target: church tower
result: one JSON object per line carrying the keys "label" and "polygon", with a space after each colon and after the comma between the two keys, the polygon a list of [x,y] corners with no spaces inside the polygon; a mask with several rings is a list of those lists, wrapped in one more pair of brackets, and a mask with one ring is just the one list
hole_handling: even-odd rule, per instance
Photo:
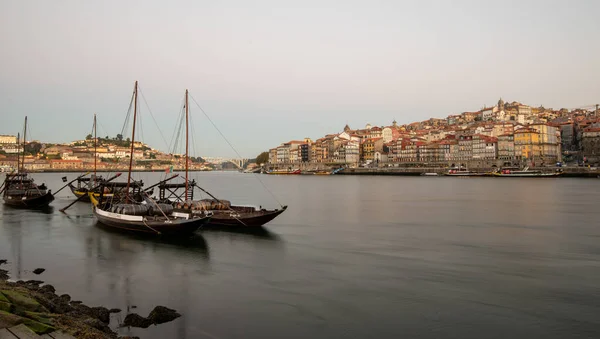
{"label": "church tower", "polygon": [[504,104],[505,104],[503,100],[502,99],[501,97],[498,102],[498,110],[500,111],[504,110]]}

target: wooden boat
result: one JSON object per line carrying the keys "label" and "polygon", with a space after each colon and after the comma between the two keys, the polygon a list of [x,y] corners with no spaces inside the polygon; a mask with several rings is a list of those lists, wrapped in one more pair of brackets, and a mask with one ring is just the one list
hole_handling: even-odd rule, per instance
{"label": "wooden boat", "polygon": [[446,173],[443,175],[448,176],[466,177],[471,176],[484,176],[487,174],[485,173],[469,171],[468,169],[463,168],[457,169],[459,168],[454,168],[452,169],[451,169]]}
{"label": "wooden boat", "polygon": [[493,172],[492,175],[498,177],[556,177],[560,176],[564,173],[559,169],[553,172],[544,172],[540,170],[530,170],[527,166],[523,170],[507,168],[502,169],[496,172]]}
{"label": "wooden boat", "polygon": [[[71,183],[68,185],[70,189],[76,198],[80,201],[86,202],[90,202],[89,194],[92,189],[94,193],[98,199],[100,193],[97,187],[96,189],[93,188],[105,182],[105,179],[101,176],[95,176],[85,178],[79,178],[76,180],[77,184],[76,186]],[[108,185],[104,187],[108,190],[104,194],[104,198],[108,198],[112,196],[112,193],[110,193]]]}
{"label": "wooden boat", "polygon": [[[149,194],[141,189],[141,185],[132,184],[131,179],[137,110],[138,94],[138,84],[136,80],[132,100],[134,108],[130,155],[130,161],[126,186],[122,194],[115,194],[109,199],[104,198],[105,185],[101,183],[98,199],[92,191],[88,195],[93,204],[93,211],[99,223],[117,230],[132,232],[158,235],[179,236],[189,235],[211,219],[208,213],[196,213],[175,211],[171,204],[160,204],[150,198]],[[144,198],[141,202],[135,197]]]}
{"label": "wooden boat", "polygon": [[44,184],[38,186],[34,183],[34,179],[29,176],[28,173],[17,173],[13,174],[7,174],[4,182],[3,193],[4,204],[13,207],[34,209],[47,207],[54,199],[54,197]]}
{"label": "wooden boat", "polygon": [[[158,203],[171,204],[176,212],[197,214],[202,215],[210,215],[210,219],[206,225],[216,227],[259,227],[271,221],[286,210],[288,206],[284,206],[280,209],[270,210],[248,206],[239,206],[233,205],[227,200],[219,199],[198,185],[195,180],[189,180],[188,175],[188,169],[187,165],[190,161],[185,161],[186,165],[184,183],[173,183],[161,182],[158,186],[159,194]],[[189,113],[188,100],[188,92],[186,89],[185,98],[185,128],[186,142],[185,159],[188,160],[188,117]],[[194,191],[197,188],[208,195],[213,199],[194,200]],[[301,170],[297,170],[298,174]]]}
{"label": "wooden boat", "polygon": [[[17,173],[11,173],[7,174],[1,188],[0,193],[3,193],[3,198],[5,205],[18,208],[25,208],[34,209],[47,207],[54,199],[54,197],[50,190],[48,190],[45,184],[39,185],[35,184],[34,179],[29,174],[24,172],[24,153],[23,160],[19,160],[22,156],[18,155],[17,168]],[[27,126],[27,117],[25,117],[25,122],[23,144],[23,150],[25,145]]]}
{"label": "wooden boat", "polygon": [[278,169],[279,170],[275,170],[267,171],[266,174],[279,175],[297,175],[301,174],[301,170],[299,169],[280,170]]}

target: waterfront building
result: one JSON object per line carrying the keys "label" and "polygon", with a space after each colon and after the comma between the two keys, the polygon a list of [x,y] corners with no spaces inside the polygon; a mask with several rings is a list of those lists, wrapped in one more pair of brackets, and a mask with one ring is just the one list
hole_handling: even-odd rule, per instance
{"label": "waterfront building", "polygon": [[472,160],[493,160],[497,158],[498,139],[493,137],[486,136],[481,134],[475,134],[472,139]]}
{"label": "waterfront building", "polygon": [[362,161],[375,160],[375,152],[383,152],[383,138],[372,138],[366,139],[361,142],[361,152],[360,156]]}
{"label": "waterfront building", "polygon": [[7,144],[17,144],[17,137],[13,135],[0,135],[0,144],[4,145]]}
{"label": "waterfront building", "polygon": [[582,147],[582,151],[583,155],[588,162],[594,164],[600,163],[600,128],[596,127],[590,127],[583,130]]}
{"label": "waterfront building", "polygon": [[458,155],[457,160],[462,161],[467,161],[472,159],[472,142],[473,136],[471,135],[460,135],[458,138]]}
{"label": "waterfront building", "polygon": [[511,132],[511,134],[505,134],[498,136],[498,159],[511,162],[515,159],[515,151],[514,136]]}
{"label": "waterfront building", "polygon": [[546,163],[553,163],[558,161],[561,159],[560,138],[560,133],[559,129],[555,126],[550,125],[541,123],[528,125],[529,127],[539,132],[540,152],[540,156],[542,161]]}
{"label": "waterfront building", "polygon": [[534,166],[540,159],[541,154],[540,145],[540,134],[537,130],[533,129],[526,128],[522,128],[514,132],[515,156],[516,159],[525,160],[530,160]]}
{"label": "waterfront building", "polygon": [[360,142],[355,140],[349,140],[345,145],[345,155],[346,157],[345,162],[349,164],[358,163],[360,160]]}

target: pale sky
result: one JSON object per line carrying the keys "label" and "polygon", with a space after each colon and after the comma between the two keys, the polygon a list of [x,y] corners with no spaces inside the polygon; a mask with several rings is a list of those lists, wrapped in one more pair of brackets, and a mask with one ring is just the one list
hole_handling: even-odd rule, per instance
{"label": "pale sky", "polygon": [[[469,111],[495,104],[499,97],[537,106],[574,108],[600,103],[600,1],[282,1],[54,1],[0,0],[0,134],[16,134],[22,127],[24,115],[29,115],[31,138],[52,142],[64,142],[82,138],[91,131],[93,113],[98,113],[99,134],[113,136],[121,131],[134,83],[136,79],[168,144],[172,137],[186,87],[243,157],[250,157],[286,141],[340,132],[346,123],[355,129],[366,124],[389,125],[395,118],[400,124]],[[194,125],[194,155],[234,157],[234,153],[197,108],[190,104]],[[162,150],[168,149],[142,99],[142,141]]]}

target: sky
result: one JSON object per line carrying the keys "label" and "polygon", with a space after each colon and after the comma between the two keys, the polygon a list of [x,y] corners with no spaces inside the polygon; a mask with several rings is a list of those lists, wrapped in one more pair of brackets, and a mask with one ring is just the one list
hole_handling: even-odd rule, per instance
{"label": "sky", "polygon": [[370,125],[390,125],[394,119],[401,124],[476,110],[502,99],[553,108],[576,108],[600,103],[600,1],[424,1],[311,1],[238,1],[112,1],[54,1],[0,0],[0,134],[15,134],[22,129],[24,115],[29,117],[28,137],[48,142],[65,142],[84,138],[92,129],[93,113],[98,114],[98,135],[111,137],[121,132],[127,114],[135,80],[139,81],[141,127],[135,137],[163,151],[181,151],[182,145],[172,143],[186,88],[194,100],[189,105],[192,122],[192,156],[252,157],[281,143],[306,137],[315,139],[330,133],[341,132],[346,123],[355,129]]}

